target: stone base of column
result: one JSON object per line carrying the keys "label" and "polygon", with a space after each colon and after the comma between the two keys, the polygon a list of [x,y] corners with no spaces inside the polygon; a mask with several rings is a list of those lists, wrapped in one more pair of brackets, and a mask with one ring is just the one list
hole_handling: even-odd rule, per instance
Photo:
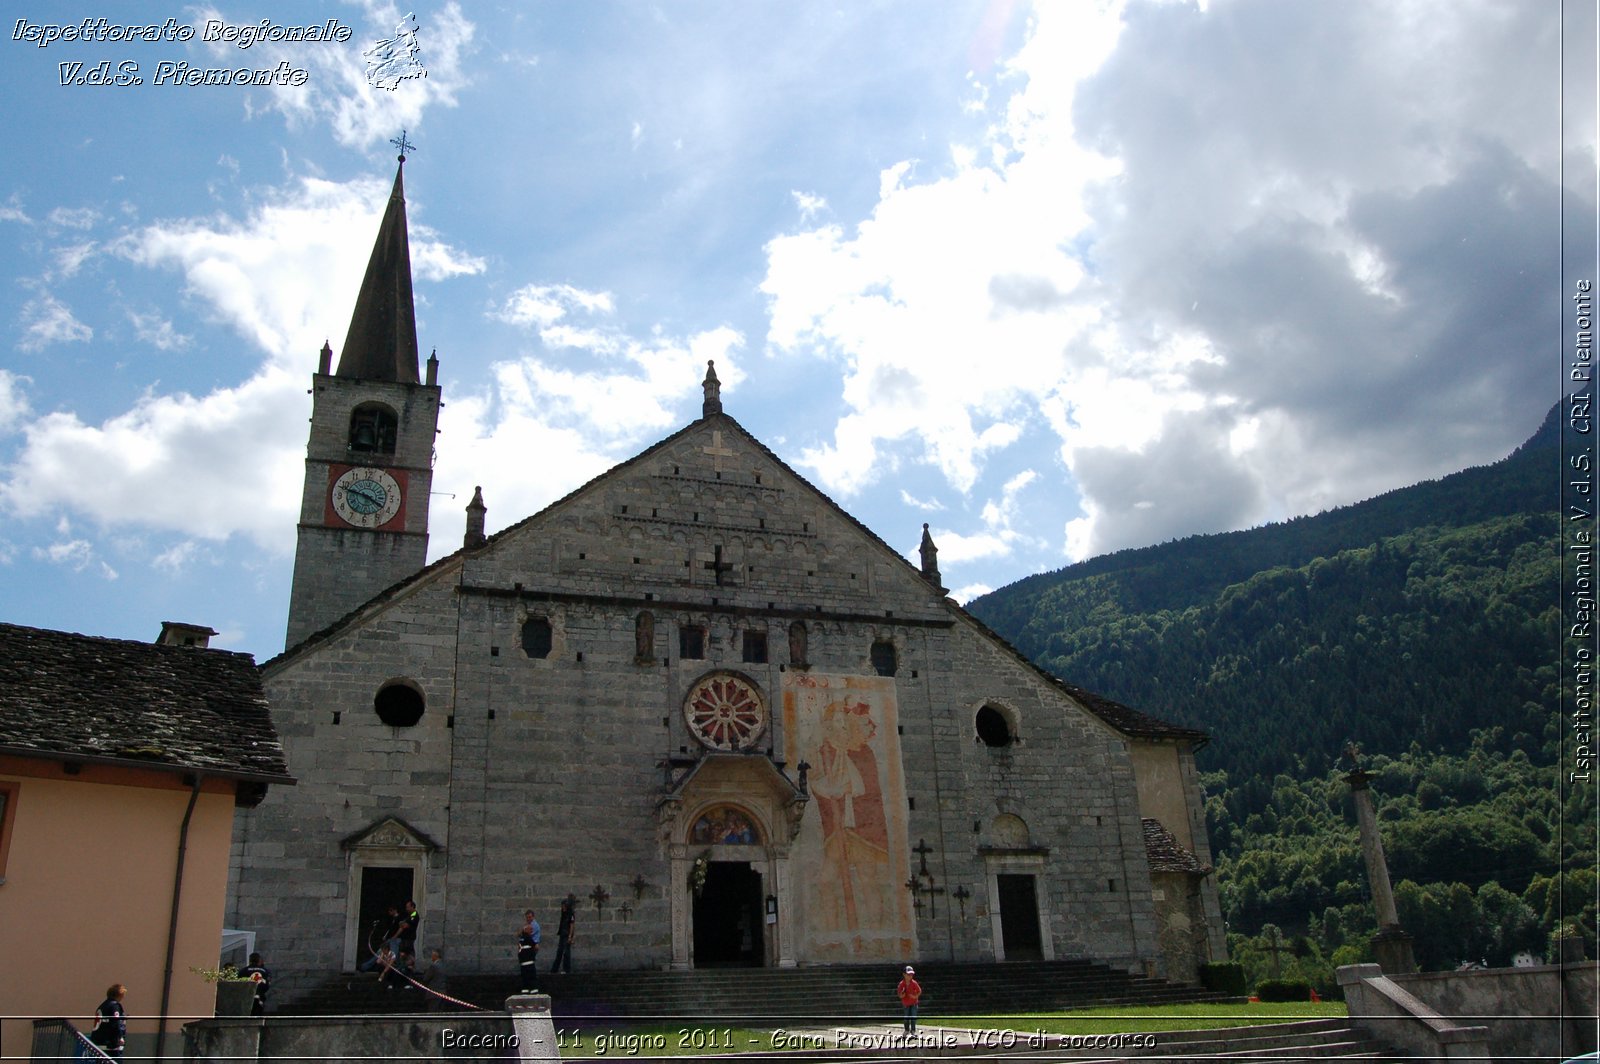
{"label": "stone base of column", "polygon": [[505,1007],[511,1017],[514,1033],[513,1044],[517,1051],[517,1059],[524,1062],[557,1062],[561,1060],[556,1032],[550,1010],[550,996],[545,994],[514,995],[506,1000]]}
{"label": "stone base of column", "polygon": [[1396,929],[1378,932],[1371,940],[1376,959],[1384,974],[1389,975],[1411,974],[1418,971],[1412,948],[1412,936],[1402,930]]}

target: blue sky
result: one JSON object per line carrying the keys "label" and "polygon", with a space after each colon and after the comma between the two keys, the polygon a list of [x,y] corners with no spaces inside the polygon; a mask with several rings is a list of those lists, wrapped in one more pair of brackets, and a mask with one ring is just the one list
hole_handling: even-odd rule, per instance
{"label": "blue sky", "polygon": [[[267,657],[281,649],[315,352],[341,340],[394,169],[393,136],[416,143],[406,174],[421,348],[438,351],[445,402],[432,501],[433,557],[457,547],[473,485],[484,485],[491,531],[519,519],[697,417],[705,359],[716,358],[727,411],[885,539],[913,557],[923,521],[934,529],[946,582],[963,598],[1095,553],[1306,514],[1505,455],[1560,395],[1561,219],[1594,219],[1594,113],[1560,101],[1559,40],[1594,36],[1593,13],[1536,2],[1153,2],[597,3],[9,6],[0,69],[6,145],[0,161],[0,533],[0,620],[124,637],[153,639],[163,619],[212,625],[222,645]],[[194,27],[191,41],[18,41],[16,25],[75,25],[92,18]],[[410,15],[425,76],[374,88],[363,54]],[[284,27],[340,20],[348,42],[204,42],[207,21],[245,27],[267,18]],[[159,63],[306,72],[295,86],[156,84]],[[107,61],[143,84],[62,85],[62,63]]]}

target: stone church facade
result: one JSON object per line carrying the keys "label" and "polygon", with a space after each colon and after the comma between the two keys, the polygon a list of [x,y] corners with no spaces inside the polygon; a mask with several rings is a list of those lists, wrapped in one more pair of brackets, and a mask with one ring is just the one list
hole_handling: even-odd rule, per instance
{"label": "stone church facade", "polygon": [[543,921],[548,965],[560,900],[578,899],[577,966],[590,969],[1088,958],[1185,979],[1224,948],[1192,750],[1206,738],[1052,679],[946,597],[927,530],[917,567],[819,492],[724,411],[713,367],[708,367],[701,418],[536,514],[486,537],[482,493],[473,498],[462,548],[425,567],[428,473],[439,402],[434,359],[419,380],[399,176],[337,371],[326,348],[317,374],[287,651],[261,667],[296,788],[279,788],[237,818],[229,925],[257,930],[285,991],[360,962],[383,906],[414,898],[422,912],[420,945],[444,947],[455,971],[514,971],[513,934],[530,906]]}

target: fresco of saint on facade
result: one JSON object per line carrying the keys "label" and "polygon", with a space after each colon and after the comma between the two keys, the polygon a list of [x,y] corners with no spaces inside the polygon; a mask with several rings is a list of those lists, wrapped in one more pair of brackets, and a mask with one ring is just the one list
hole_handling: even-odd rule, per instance
{"label": "fresco of saint on facade", "polygon": [[902,885],[909,876],[906,829],[906,809],[897,733],[897,718],[893,679],[788,673],[783,694],[789,764],[808,762],[811,799],[796,846],[818,870],[801,883],[806,954],[815,960],[875,957],[891,961],[910,955],[914,939],[907,894]]}

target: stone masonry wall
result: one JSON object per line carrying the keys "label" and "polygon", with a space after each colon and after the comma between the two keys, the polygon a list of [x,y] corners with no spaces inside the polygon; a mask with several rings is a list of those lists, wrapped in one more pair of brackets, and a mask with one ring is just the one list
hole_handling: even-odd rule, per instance
{"label": "stone masonry wall", "polygon": [[[545,926],[545,967],[553,954],[558,901],[570,892],[580,899],[576,967],[658,967],[672,957],[669,855],[656,810],[667,783],[702,750],[683,722],[683,695],[699,676],[719,668],[735,669],[763,690],[774,711],[751,756],[783,756],[777,700],[787,668],[872,676],[874,642],[893,643],[910,840],[926,842],[932,899],[917,922],[919,956],[977,961],[997,955],[990,886],[997,853],[1036,863],[1044,932],[1054,956],[1086,956],[1133,968],[1154,964],[1159,952],[1132,765],[1126,740],[962,616],[911,567],[750,441],[730,418],[713,417],[372,606],[342,631],[265,666],[266,684],[297,788],[274,788],[261,807],[240,814],[229,926],[254,929],[286,992],[345,965],[357,850],[342,844],[391,817],[411,826],[424,864],[422,946],[443,944],[456,971],[514,969],[513,935],[524,907],[534,907]],[[372,711],[375,692],[396,681],[422,692],[427,710],[414,727],[388,727]],[[987,703],[1003,711],[1020,740],[1000,749],[978,743],[974,715]],[[549,655],[532,657],[522,647],[528,620],[550,624]],[[704,659],[682,659],[678,634],[685,625],[706,629]],[[766,634],[767,661],[744,661],[745,632]],[[789,627],[805,624],[806,661],[790,661]],[[640,613],[650,614],[648,639],[638,631]],[[1014,819],[1028,835],[1019,849]],[[794,781],[798,766],[778,765]]]}

